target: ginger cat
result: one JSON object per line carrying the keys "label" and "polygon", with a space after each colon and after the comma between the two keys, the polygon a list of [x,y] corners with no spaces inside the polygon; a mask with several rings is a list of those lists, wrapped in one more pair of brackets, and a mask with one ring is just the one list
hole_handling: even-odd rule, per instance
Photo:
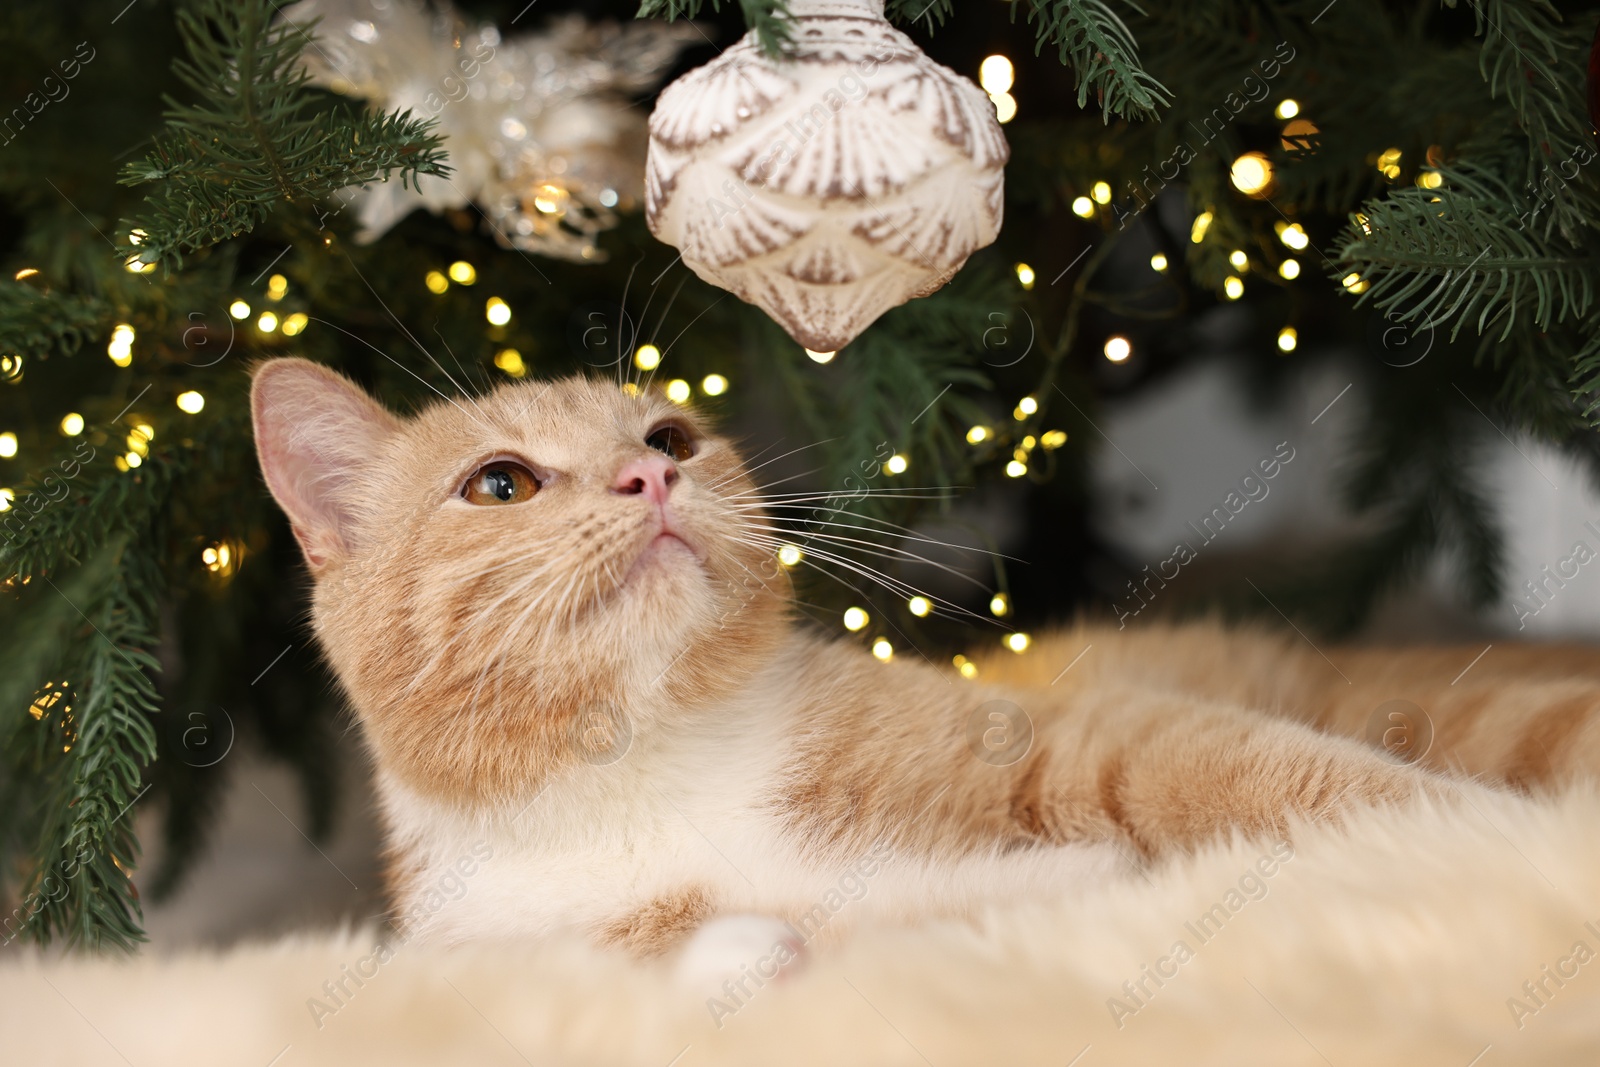
{"label": "ginger cat", "polygon": [[[1319,652],[1300,637],[1206,626],[1067,630],[1042,639],[1022,658],[1002,651],[971,682],[908,655],[880,664],[855,644],[825,639],[790,622],[789,590],[759,493],[732,446],[687,408],[590,379],[509,384],[484,397],[440,400],[409,419],[393,415],[344,378],[308,361],[282,358],[257,368],[252,399],[257,447],[267,485],[290,519],[314,578],[314,629],[361,721],[376,764],[396,912],[428,920],[426,937],[455,940],[577,931],[644,956],[666,952],[716,916],[768,916],[802,943],[862,920],[969,914],[984,902],[1040,898],[1230,833],[1282,836],[1290,815],[1329,819],[1348,806],[1482,788],[1450,770],[1527,787],[1600,766],[1600,680],[1592,651],[1498,646],[1457,679],[1478,649]],[[1399,697],[1426,707],[1435,733],[1424,766],[1405,765],[1360,742],[1376,707]],[[444,908],[426,903],[444,884],[466,891]]]}

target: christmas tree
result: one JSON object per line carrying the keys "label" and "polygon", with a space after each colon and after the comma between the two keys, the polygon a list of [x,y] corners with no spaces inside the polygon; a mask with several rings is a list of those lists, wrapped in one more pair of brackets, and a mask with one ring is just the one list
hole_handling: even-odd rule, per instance
{"label": "christmas tree", "polygon": [[[1594,305],[1600,190],[1594,166],[1593,7],[1515,0],[1395,6],[1364,0],[1187,3],[1146,10],[1120,0],[888,1],[886,15],[938,61],[982,83],[1009,141],[1003,232],[940,291],[894,308],[839,352],[807,352],[762,312],[699,279],[645,229],[637,199],[593,176],[633,170],[657,75],[702,64],[744,32],[780,60],[801,46],[782,0],[573,5],[463,2],[460,15],[390,0],[443,34],[453,71],[395,104],[381,97],[422,61],[345,4],[281,10],[272,0],[18,0],[0,14],[8,65],[0,114],[4,281],[0,283],[0,567],[7,601],[0,652],[0,892],[6,936],[128,946],[141,938],[138,895],[168,892],[203,843],[236,733],[300,770],[316,837],[335,811],[339,702],[307,641],[299,549],[255,474],[246,397],[252,361],[297,353],[340,368],[398,409],[520,378],[627,371],[754,434],[755,463],[805,447],[797,505],[830,500],[831,518],[785,549],[808,611],[887,657],[908,644],[954,650],[975,639],[961,613],[1000,617],[1003,640],[1024,651],[1027,626],[1105,604],[1107,583],[1086,562],[1117,557],[1092,531],[1085,474],[1099,402],[1146,388],[1191,360],[1196,319],[1219,305],[1249,309],[1247,372],[1269,399],[1301,362],[1343,339],[1370,356],[1347,370],[1375,386],[1349,470],[1348,506],[1370,520],[1363,538],[1272,587],[1272,602],[1327,630],[1350,630],[1382,595],[1448,553],[1473,603],[1499,595],[1501,536],[1471,466],[1486,423],[1600,461],[1600,323]],[[1015,590],[999,561],[969,602],[937,607],[895,569],[922,550],[912,524],[974,485],[1027,499],[1029,583]],[[503,73],[500,91],[534,94],[591,127],[614,124],[612,141],[485,172],[495,144],[530,132],[476,127],[471,103]],[[162,870],[140,871],[130,810],[160,804],[169,848]],[[544,65],[499,59],[525,34],[542,34]],[[839,496],[872,456],[876,491]],[[371,46],[359,72],[337,42]]]}

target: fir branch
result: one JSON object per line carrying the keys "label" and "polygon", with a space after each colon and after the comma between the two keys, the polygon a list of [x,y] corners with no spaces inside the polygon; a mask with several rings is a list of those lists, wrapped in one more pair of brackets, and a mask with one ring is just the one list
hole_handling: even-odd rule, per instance
{"label": "fir branch", "polygon": [[[776,59],[788,52],[792,46],[790,15],[786,0],[738,0],[742,15],[749,30],[756,35],[763,53]],[[699,15],[705,0],[642,0],[636,18],[660,18],[670,22],[683,18],[692,19]],[[722,8],[722,0],[710,0],[712,11],[719,12]]]}
{"label": "fir branch", "polygon": [[[1072,67],[1077,84],[1077,106],[1084,107],[1092,89],[1099,95],[1103,120],[1108,121],[1113,113],[1124,118],[1155,117],[1158,109],[1172,103],[1168,90],[1141,66],[1133,33],[1104,0],[1029,0],[1028,23],[1036,23],[1036,55],[1041,53],[1046,43],[1056,44],[1061,63]],[[1143,10],[1130,3],[1135,11],[1143,15]],[[1012,0],[1014,17],[1018,0]]]}
{"label": "fir branch", "polygon": [[1425,322],[1434,327],[1450,325],[1452,339],[1470,321],[1480,335],[1495,321],[1501,321],[1500,340],[1510,336],[1521,312],[1540,330],[1587,313],[1593,300],[1597,260],[1594,256],[1549,246],[1503,210],[1503,201],[1491,200],[1484,176],[1465,169],[1444,171],[1448,189],[1398,189],[1384,199],[1369,202],[1353,220],[1338,248],[1337,258],[1371,286],[1367,298],[1402,321]]}
{"label": "fir branch", "polygon": [[74,354],[86,343],[99,337],[110,310],[104,301],[94,297],[55,290],[41,292],[25,282],[0,282],[0,335],[10,351],[34,359],[44,359],[55,353]]}
{"label": "fir branch", "polygon": [[183,253],[253,231],[282,203],[309,205],[346,187],[384,179],[397,172],[404,183],[422,174],[446,175],[440,139],[431,132],[433,123],[416,120],[407,112],[395,115],[352,114],[342,105],[329,109],[325,95],[309,87],[310,76],[298,62],[310,39],[308,28],[272,18],[276,6],[269,0],[200,0],[196,10],[180,10],[176,19],[190,59],[174,61],[174,73],[195,93],[198,102],[185,105],[167,97],[167,133],[144,160],[125,167],[122,184],[161,183],[126,229],[144,231],[125,248],[146,262],[177,262]]}
{"label": "fir branch", "polygon": [[942,25],[953,13],[953,0],[888,0],[885,10],[887,17],[894,21],[913,24],[925,21],[928,32],[932,33],[935,28]]}

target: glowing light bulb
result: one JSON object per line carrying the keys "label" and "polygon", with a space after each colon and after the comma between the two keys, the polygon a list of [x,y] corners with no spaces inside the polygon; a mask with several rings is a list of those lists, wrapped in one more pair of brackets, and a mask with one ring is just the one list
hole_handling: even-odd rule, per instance
{"label": "glowing light bulb", "polygon": [[264,333],[276,332],[279,322],[278,316],[271,312],[263,312],[260,316],[257,322],[257,326],[260,331]]}
{"label": "glowing light bulb", "polygon": [[309,318],[305,313],[297,312],[288,316],[282,323],[282,331],[285,336],[295,336],[301,333],[309,323]]}
{"label": "glowing light bulb", "polygon": [[987,427],[979,425],[970,428],[966,435],[966,439],[969,444],[977,445],[988,439],[989,435],[989,431]]}
{"label": "glowing light bulb", "polygon": [[912,596],[908,602],[908,607],[912,614],[918,617],[925,617],[930,614],[932,607],[931,601],[925,596]]}
{"label": "glowing light bulb", "polygon": [[1350,273],[1341,280],[1341,284],[1348,290],[1354,293],[1359,293],[1363,291],[1367,288],[1367,283],[1363,281],[1358,273]]}
{"label": "glowing light bulb", "polygon": [[1291,98],[1286,98],[1277,105],[1274,112],[1277,118],[1285,120],[1295,118],[1300,113],[1300,106],[1297,101]]}
{"label": "glowing light bulb", "polygon": [[788,544],[781,546],[776,556],[783,566],[792,568],[800,563],[804,558],[804,553],[797,545]]}
{"label": "glowing light bulb", "polygon": [[729,385],[728,379],[721,374],[710,374],[703,379],[701,385],[702,391],[709,396],[721,396],[727,392]]}
{"label": "glowing light bulb", "polygon": [[1442,187],[1444,180],[1442,175],[1436,171],[1424,171],[1416,178],[1416,184],[1420,187],[1428,189],[1436,189]]}
{"label": "glowing light bulb", "polygon": [[957,670],[964,678],[969,679],[975,678],[979,672],[976,665],[963,655],[958,654],[953,657],[952,661]]}
{"label": "glowing light bulb", "polygon": [[1120,364],[1130,358],[1132,351],[1131,342],[1125,337],[1118,335],[1114,335],[1105,342],[1103,350],[1106,358],[1111,362]]}
{"label": "glowing light bulb", "polygon": [[1031,644],[1031,638],[1027,633],[1018,632],[1007,635],[1002,642],[1014,652],[1019,654],[1025,651]]}
{"label": "glowing light bulb", "polygon": [[130,451],[121,458],[129,469],[136,468],[142,465],[142,457],[136,452]]}
{"label": "glowing light bulb", "polygon": [[199,392],[190,390],[179,394],[175,401],[179,409],[189,414],[198,414],[204,407],[205,401],[203,396]]}
{"label": "glowing light bulb", "polygon": [[464,286],[469,286],[475,283],[477,276],[473,265],[465,261],[457,261],[448,266],[448,275],[451,280]]}
{"label": "glowing light bulb", "polygon": [[60,423],[60,432],[65,436],[72,437],[82,433],[85,426],[85,421],[81,414],[75,413],[70,413],[63,417]]}
{"label": "glowing light bulb", "polygon": [[288,282],[285,276],[281,274],[274,274],[269,279],[267,289],[267,297],[274,301],[279,301],[287,294]]}
{"label": "glowing light bulb", "polygon": [[1285,246],[1300,252],[1309,246],[1309,238],[1300,223],[1280,224],[1279,235],[1280,240]]}
{"label": "glowing light bulb", "polygon": [[1262,152],[1250,152],[1237,157],[1232,164],[1230,172],[1230,180],[1239,191],[1251,196],[1256,196],[1266,190],[1273,180],[1273,168],[1271,163]]}
{"label": "glowing light bulb", "polygon": [[1110,203],[1112,196],[1112,190],[1110,184],[1102,180],[1094,183],[1091,189],[1091,197],[1098,204],[1105,205]]}
{"label": "glowing light bulb", "polygon": [[443,294],[449,287],[449,280],[444,273],[435,270],[427,272],[424,279],[424,283],[427,289],[436,295]]}
{"label": "glowing light bulb", "polygon": [[1297,260],[1290,258],[1283,261],[1280,265],[1278,269],[1280,276],[1287,280],[1293,280],[1299,276],[1301,271],[1301,267]]}
{"label": "glowing light bulb", "polygon": [[682,379],[674,379],[665,384],[665,392],[669,400],[679,404],[687,403],[691,394],[691,388],[688,382]]}
{"label": "glowing light bulb", "polygon": [[996,119],[999,124],[1006,124],[1013,120],[1017,114],[1018,106],[1016,100],[1010,93],[1000,93],[989,96],[996,110]]}
{"label": "glowing light bulb", "polygon": [[1150,261],[1150,265],[1152,269],[1158,272],[1165,272],[1169,266],[1167,257],[1164,254],[1158,253],[1151,256]]}
{"label": "glowing light bulb", "polygon": [[836,351],[818,351],[807,348],[805,351],[807,356],[815,362],[822,364],[828,363],[834,359],[836,355]]}
{"label": "glowing light bulb", "polygon": [[242,300],[235,300],[230,305],[228,309],[230,315],[235,319],[241,321],[249,317],[251,313],[251,309],[249,304]]}
{"label": "glowing light bulb", "polygon": [[1192,243],[1198,244],[1202,242],[1214,218],[1212,211],[1206,211],[1197,216],[1192,226],[1190,237]]}
{"label": "glowing light bulb", "polygon": [[40,272],[34,268],[24,268],[15,272],[14,279],[20,281],[36,275]]}
{"label": "glowing light bulb", "polygon": [[1244,272],[1248,267],[1248,255],[1242,250],[1234,250],[1229,257],[1230,264],[1237,270]]}
{"label": "glowing light bulb", "polygon": [[1038,411],[1038,402],[1032,395],[1023,397],[1014,408],[1014,418],[1018,421],[1022,421]]}
{"label": "glowing light bulb", "polygon": [[1014,458],[1012,461],[1008,462],[1005,468],[1005,472],[1008,477],[1017,478],[1026,475],[1028,469],[1025,463]]}
{"label": "glowing light bulb", "polygon": [[850,607],[843,613],[843,622],[847,630],[856,632],[864,628],[870,621],[870,616],[865,610],[858,607]]}
{"label": "glowing light bulb", "polygon": [[1009,599],[1006,593],[997,593],[992,598],[989,605],[991,613],[998,617],[1006,615],[1010,611]]}
{"label": "glowing light bulb", "polygon": [[15,433],[11,432],[0,433],[0,458],[12,458],[16,456],[18,451],[18,439]]}
{"label": "glowing light bulb", "polygon": [[117,366],[126,367],[130,365],[132,359],[131,348],[136,335],[132,326],[126,323],[121,323],[114,327],[107,349],[108,355]]}
{"label": "glowing light bulb", "polygon": [[1278,348],[1284,352],[1293,351],[1297,345],[1297,330],[1292,327],[1287,327],[1279,331],[1277,339]]}
{"label": "glowing light bulb", "polygon": [[1224,294],[1228,300],[1237,300],[1243,295],[1244,289],[1244,281],[1236,276],[1231,276],[1224,280]]}
{"label": "glowing light bulb", "polygon": [[503,372],[514,378],[520,378],[526,376],[527,368],[519,351],[513,348],[506,348],[498,352],[494,358],[494,365]]}
{"label": "glowing light bulb", "polygon": [[1093,202],[1089,197],[1079,196],[1073,200],[1071,208],[1074,213],[1084,218],[1089,218],[1095,213],[1095,206]]}
{"label": "glowing light bulb", "polygon": [[873,656],[883,662],[887,662],[893,658],[893,646],[886,638],[880,637],[873,642],[871,649]]}
{"label": "glowing light bulb", "polygon": [[642,370],[650,371],[659,366],[662,360],[662,354],[658,348],[651,344],[646,344],[639,347],[634,354],[634,360],[635,366]]}
{"label": "glowing light bulb", "polygon": [[1036,277],[1035,272],[1031,266],[1025,263],[1018,263],[1015,267],[1015,271],[1019,281],[1024,290],[1031,290],[1034,284]]}
{"label": "glowing light bulb", "polygon": [[1041,437],[1040,444],[1047,450],[1053,450],[1064,445],[1068,439],[1066,432],[1058,430],[1046,431]]}
{"label": "glowing light bulb", "polygon": [[909,461],[905,455],[897,453],[891,456],[885,463],[885,469],[891,474],[899,474],[903,473],[908,469]]}
{"label": "glowing light bulb", "polygon": [[486,301],[485,312],[487,321],[493,326],[505,326],[511,319],[512,315],[510,307],[499,297],[491,297]]}
{"label": "glowing light bulb", "polygon": [[993,95],[1008,92],[1014,84],[1014,66],[1005,55],[994,54],[986,57],[980,65],[980,84],[986,93]]}
{"label": "glowing light bulb", "polygon": [[8,488],[0,488],[0,513],[9,510],[15,498],[15,492]]}

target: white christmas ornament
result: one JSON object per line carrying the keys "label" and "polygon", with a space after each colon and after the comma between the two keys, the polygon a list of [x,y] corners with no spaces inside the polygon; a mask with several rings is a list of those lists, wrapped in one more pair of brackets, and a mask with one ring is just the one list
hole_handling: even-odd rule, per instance
{"label": "white christmas ornament", "polygon": [[934,62],[884,19],[882,0],[792,0],[793,53],[777,60],[765,56],[751,33],[709,63],[681,77],[663,91],[651,118],[645,194],[648,224],[699,276],[764,309],[807,349],[826,352],[842,348],[888,309],[941,288],[974,251],[994,241],[1001,224],[1006,143],[988,96],[971,81]]}
{"label": "white christmas ornament", "polygon": [[365,240],[375,240],[416,207],[438,212],[477,203],[495,237],[503,245],[569,259],[597,259],[596,237],[641,198],[644,121],[629,105],[629,95],[651,88],[686,45],[703,39],[692,25],[590,23],[577,16],[556,17],[543,30],[505,37],[491,24],[470,25],[444,0],[426,6],[418,0],[301,0],[285,9],[282,18],[303,28],[316,19],[315,36],[301,60],[314,83],[363,99],[377,111],[410,110],[416,117],[437,119],[452,171],[448,177],[419,175],[413,189],[394,179],[353,190]]}

